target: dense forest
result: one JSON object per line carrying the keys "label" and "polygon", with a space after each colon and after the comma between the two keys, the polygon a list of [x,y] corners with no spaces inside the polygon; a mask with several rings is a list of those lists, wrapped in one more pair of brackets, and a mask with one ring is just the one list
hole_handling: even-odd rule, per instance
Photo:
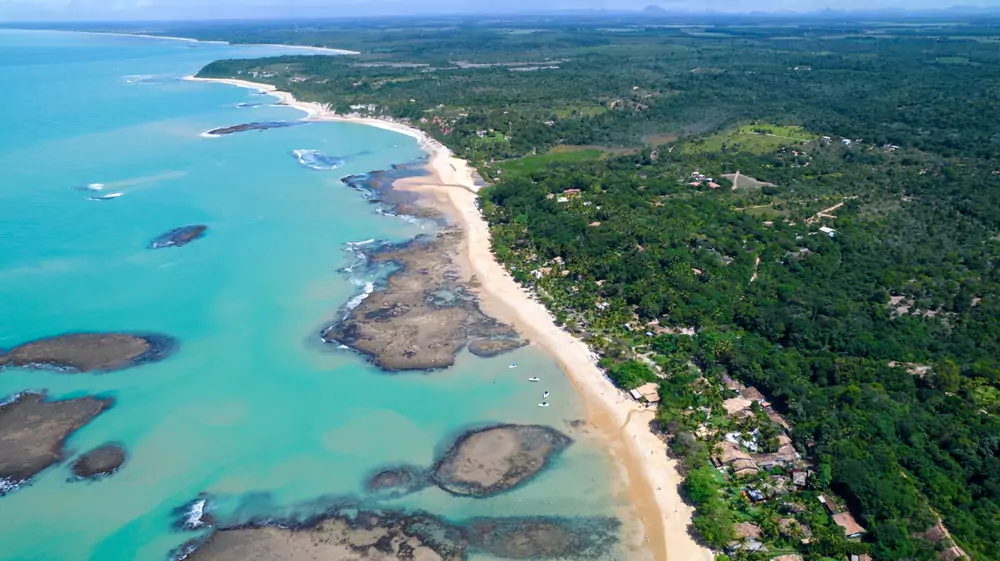
{"label": "dense forest", "polygon": [[[736,559],[771,559],[770,554],[734,546],[733,524],[753,519],[774,551],[797,551],[807,559],[842,559],[849,553],[870,553],[880,560],[953,558],[926,532],[941,518],[959,546],[973,559],[1000,559],[1000,157],[1000,28],[981,23],[866,25],[847,22],[731,26],[662,26],[640,21],[552,22],[337,24],[307,28],[206,27],[168,32],[245,42],[285,42],[357,49],[360,55],[213,62],[201,75],[256,79],[345,111],[409,120],[473,162],[493,185],[482,192],[482,208],[492,227],[496,254],[519,281],[534,288],[565,327],[589,339],[611,378],[626,390],[651,380],[661,387],[660,417],[688,471],[685,493],[698,507],[695,528],[705,541]],[[695,438],[724,397],[728,378],[759,388],[790,422],[793,446],[812,463],[809,491],[839,496],[869,532],[854,542],[813,509],[795,515],[812,527],[812,539],[799,540],[769,529],[777,514],[742,497],[738,481],[716,481],[707,461],[716,440]],[[774,441],[773,425],[752,425],[761,442]]]}

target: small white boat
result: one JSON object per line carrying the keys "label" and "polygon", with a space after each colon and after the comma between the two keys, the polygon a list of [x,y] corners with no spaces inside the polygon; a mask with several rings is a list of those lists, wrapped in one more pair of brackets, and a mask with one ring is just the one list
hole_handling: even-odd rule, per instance
{"label": "small white boat", "polygon": [[518,364],[516,363],[512,363],[507,367],[511,369],[519,367],[518,366]]}
{"label": "small white boat", "polygon": [[85,187],[89,190],[95,191],[99,191],[103,189],[105,185],[100,183],[91,183]]}
{"label": "small white boat", "polygon": [[530,382],[538,382],[541,380],[537,377],[531,377],[527,379]]}
{"label": "small white boat", "polygon": [[551,405],[547,402],[544,402],[544,401],[540,403],[539,402],[538,407],[548,407]]}
{"label": "small white boat", "polygon": [[545,391],[543,394],[543,399],[548,397],[550,394],[550,392],[549,391]]}
{"label": "small white boat", "polygon": [[113,199],[119,197],[123,195],[123,193],[113,193],[97,197],[90,197],[90,200],[100,201]]}

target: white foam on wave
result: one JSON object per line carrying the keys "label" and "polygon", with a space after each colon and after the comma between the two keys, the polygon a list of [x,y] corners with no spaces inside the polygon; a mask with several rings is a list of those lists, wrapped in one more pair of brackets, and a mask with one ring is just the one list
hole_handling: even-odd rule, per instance
{"label": "white foam on wave", "polygon": [[348,312],[361,304],[374,290],[374,282],[369,281],[365,283],[364,290],[346,303],[345,307],[345,311]]}
{"label": "white foam on wave", "polygon": [[0,496],[4,495],[11,492],[15,490],[20,486],[21,482],[8,478],[0,478]]}
{"label": "white foam on wave", "polygon": [[344,164],[344,160],[339,158],[328,156],[317,150],[305,149],[293,150],[292,154],[298,159],[300,164],[315,170],[322,171],[327,171],[334,170],[340,167]]}
{"label": "white foam on wave", "polygon": [[206,499],[202,499],[192,503],[185,518],[185,527],[192,529],[198,528],[204,525],[202,519],[207,503]]}

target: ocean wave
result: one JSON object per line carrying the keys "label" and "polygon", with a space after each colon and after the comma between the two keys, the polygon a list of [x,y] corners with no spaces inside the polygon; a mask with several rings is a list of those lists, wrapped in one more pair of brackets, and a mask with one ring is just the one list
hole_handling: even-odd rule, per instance
{"label": "ocean wave", "polygon": [[206,499],[201,499],[192,502],[188,508],[183,523],[184,528],[189,529],[197,529],[205,524],[202,518],[204,514],[207,503]]}
{"label": "ocean wave", "polygon": [[345,312],[344,317],[346,318],[349,312],[358,306],[373,292],[375,287],[374,282],[369,281],[365,283],[363,291],[348,301],[344,306]]}
{"label": "ocean wave", "polygon": [[15,490],[20,486],[23,481],[19,481],[8,478],[4,478],[0,477],[0,496],[3,496]]}
{"label": "ocean wave", "polygon": [[344,163],[343,159],[326,155],[319,151],[307,149],[293,150],[293,155],[298,159],[299,163],[314,170],[325,171],[333,170],[341,167]]}
{"label": "ocean wave", "polygon": [[122,196],[124,193],[119,192],[117,193],[111,193],[106,195],[98,196],[88,197],[89,200],[96,201],[105,201],[114,199]]}

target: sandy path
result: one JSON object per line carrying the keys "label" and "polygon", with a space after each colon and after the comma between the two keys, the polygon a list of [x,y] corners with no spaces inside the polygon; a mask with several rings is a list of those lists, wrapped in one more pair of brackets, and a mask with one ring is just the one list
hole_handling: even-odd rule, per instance
{"label": "sandy path", "polygon": [[476,205],[477,199],[473,168],[466,162],[453,156],[447,148],[418,130],[401,123],[378,119],[336,114],[320,104],[298,101],[290,93],[277,91],[273,86],[238,80],[189,78],[189,80],[216,82],[265,91],[281,99],[282,103],[306,112],[306,119],[354,122],[391,130],[416,138],[429,156],[427,167],[429,175],[396,181],[397,188],[419,192],[443,207],[462,227],[466,235],[464,257],[470,272],[476,278],[483,311],[494,318],[512,325],[526,338],[555,357],[582,397],[589,419],[606,437],[628,480],[628,494],[643,520],[648,547],[657,561],[712,561],[711,551],[697,544],[687,532],[693,509],[682,502],[679,493],[680,478],[676,462],[667,456],[667,446],[648,426],[655,416],[654,410],[641,407],[613,385],[593,361],[590,348],[556,325],[548,310],[517,284],[492,255],[489,228]]}

